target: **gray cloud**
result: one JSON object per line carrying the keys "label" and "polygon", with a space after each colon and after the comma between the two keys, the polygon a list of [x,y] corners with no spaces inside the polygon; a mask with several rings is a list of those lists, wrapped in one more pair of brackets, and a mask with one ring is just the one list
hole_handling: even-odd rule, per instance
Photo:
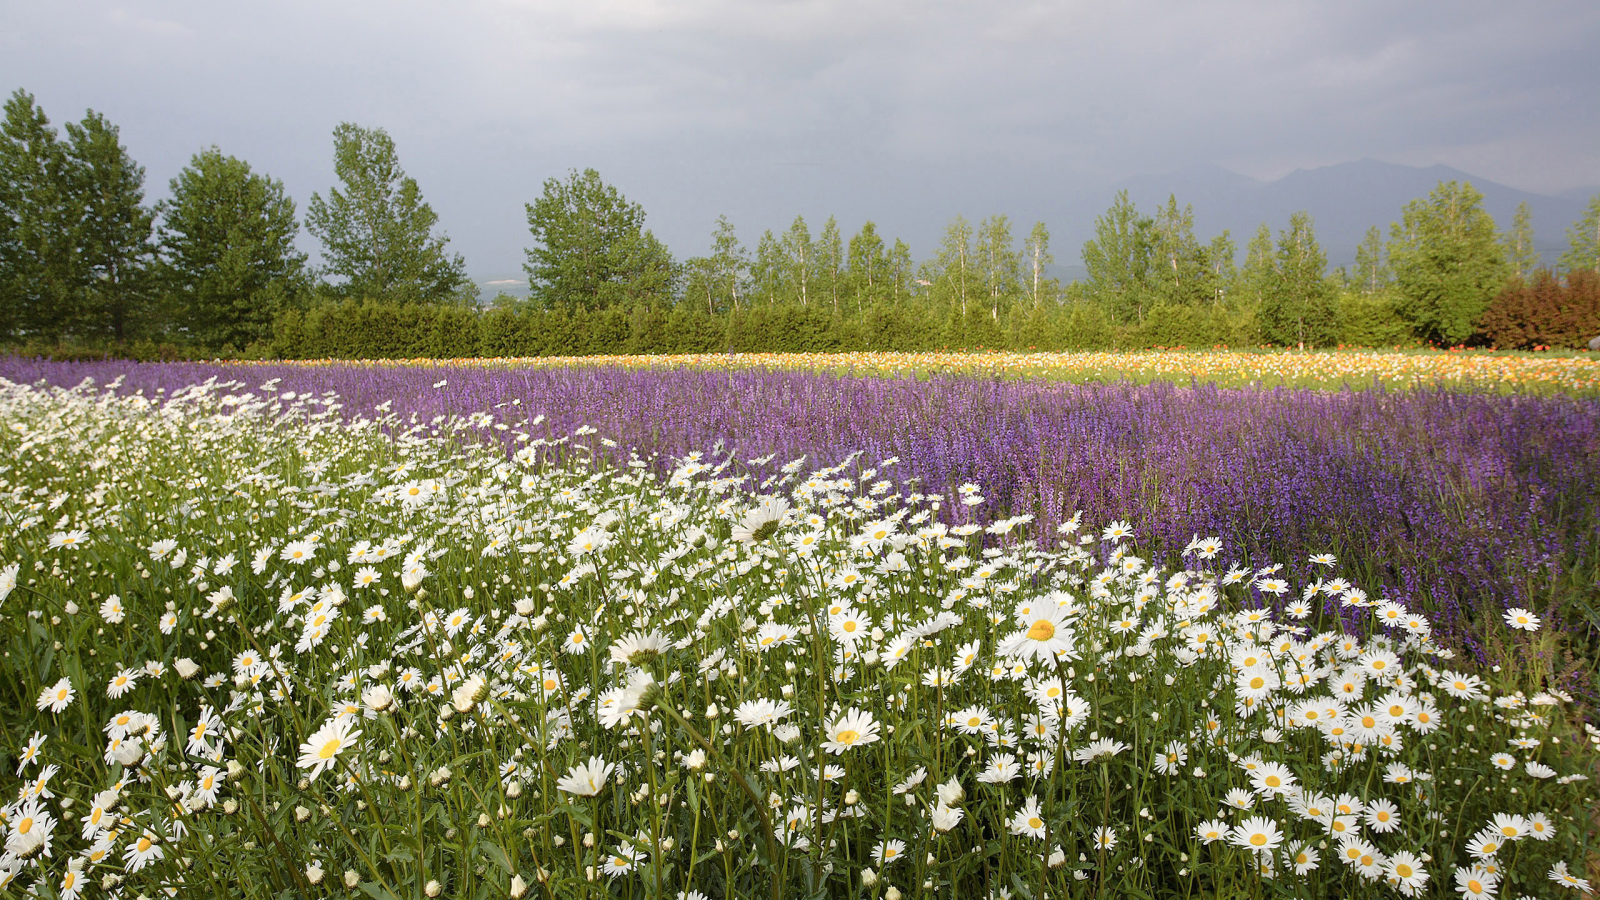
{"label": "gray cloud", "polygon": [[593,166],[649,211],[651,224],[680,256],[703,251],[715,215],[729,213],[747,242],[803,213],[815,228],[830,213],[849,231],[869,217],[927,254],[949,217],[1003,212],[1072,233],[1101,210],[1084,205],[1119,179],[1209,162],[1260,178],[1368,156],[1419,166],[1440,162],[1529,191],[1554,192],[1600,183],[1600,7],[1591,3],[1389,2],[1013,2],[639,0],[422,2],[418,0],[331,0],[244,5],[203,2],[34,2],[0,1],[0,88],[26,87],[59,123],[93,106],[119,124],[135,156],[148,167],[152,199],[197,149],[214,143],[284,181],[300,202],[333,183],[330,132],[341,119],[387,128],[473,271],[484,277],[517,272],[526,235],[522,204],[569,168]]}

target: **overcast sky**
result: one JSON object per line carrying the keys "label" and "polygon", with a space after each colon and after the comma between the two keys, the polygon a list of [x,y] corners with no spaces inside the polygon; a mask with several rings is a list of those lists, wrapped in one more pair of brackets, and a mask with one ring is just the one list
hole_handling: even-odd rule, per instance
{"label": "overcast sky", "polygon": [[941,2],[937,0],[436,0],[271,0],[257,3],[0,0],[0,90],[28,89],[58,125],[93,108],[108,115],[147,174],[147,196],[154,201],[195,151],[214,144],[284,182],[300,204],[333,184],[331,130],[342,120],[386,129],[476,278],[517,277],[527,236],[524,203],[569,169],[591,167],[647,210],[650,226],[681,257],[705,251],[716,215],[728,213],[747,245],[803,213],[815,231],[833,213],[849,235],[867,217],[926,256],[950,217],[1007,213],[1023,223],[1089,221],[1100,211],[1073,202],[1127,177],[1210,162],[1256,178],[1366,157],[1413,165],[1442,163],[1521,189],[1552,194],[1600,182],[1600,2],[1568,2],[1244,2]]}

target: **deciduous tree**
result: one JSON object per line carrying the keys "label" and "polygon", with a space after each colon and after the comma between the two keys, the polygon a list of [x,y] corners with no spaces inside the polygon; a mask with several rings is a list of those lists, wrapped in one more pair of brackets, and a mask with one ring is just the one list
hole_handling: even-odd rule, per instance
{"label": "deciduous tree", "polygon": [[1583,269],[1600,270],[1600,194],[1596,194],[1591,200],[1583,215],[1568,230],[1569,248],[1561,259],[1561,266],[1568,271]]}
{"label": "deciduous tree", "polygon": [[1442,182],[1428,197],[1410,201],[1402,211],[1402,220],[1393,225],[1388,249],[1389,261],[1399,293],[1397,309],[1419,336],[1447,345],[1461,344],[1474,335],[1476,323],[1505,282],[1508,270],[1504,245],[1499,241],[1494,221],[1482,207],[1482,195],[1468,183]]}
{"label": "deciduous tree", "polygon": [[334,129],[335,171],[344,189],[330,188],[327,199],[313,193],[307,212],[307,229],[322,242],[325,272],[343,280],[330,288],[341,296],[401,303],[444,302],[458,298],[471,287],[461,255],[447,252],[448,236],[433,233],[439,217],[423,199],[417,183],[400,166],[394,142],[383,129],[368,129],[346,122]]}

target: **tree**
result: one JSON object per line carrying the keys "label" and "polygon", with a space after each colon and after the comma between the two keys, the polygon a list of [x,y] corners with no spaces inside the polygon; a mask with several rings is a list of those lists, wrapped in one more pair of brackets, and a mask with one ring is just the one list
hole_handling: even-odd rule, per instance
{"label": "tree", "polygon": [[122,341],[154,331],[156,325],[148,275],[153,253],[153,213],[143,205],[143,169],[133,162],[120,142],[118,129],[91,109],[81,122],[66,125],[66,140],[61,140],[31,95],[19,90],[7,101],[5,121],[0,131],[0,302],[0,319],[8,332],[53,342],[71,337]]}
{"label": "tree", "polygon": [[785,283],[786,265],[783,248],[770,229],[763,233],[757,245],[755,259],[751,268],[754,296],[769,305],[776,304],[785,292]]}
{"label": "tree", "polygon": [[1151,274],[1152,286],[1164,301],[1173,305],[1192,305],[1215,298],[1208,276],[1207,259],[1193,232],[1193,205],[1187,205],[1180,210],[1176,203],[1175,195],[1169,195],[1169,203],[1153,220],[1150,230],[1152,239],[1151,256],[1155,267]]}
{"label": "tree", "polygon": [[1262,222],[1247,247],[1244,266],[1239,275],[1240,288],[1246,302],[1258,308],[1265,302],[1267,296],[1274,288],[1277,276],[1278,261],[1269,225]]}
{"label": "tree", "polygon": [[76,244],[88,279],[84,310],[86,330],[120,342],[153,330],[156,325],[150,275],[154,254],[154,214],[143,203],[144,169],[133,161],[120,142],[119,129],[91,109],[80,124],[67,123],[69,169],[83,217]]}
{"label": "tree", "polygon": [[44,113],[29,94],[18,89],[5,104],[5,118],[0,130],[0,327],[4,334],[58,341],[77,319],[85,281],[76,252],[77,231],[83,219],[70,183],[68,154]]}
{"label": "tree", "polygon": [[327,199],[313,193],[307,212],[307,229],[322,242],[326,272],[344,280],[331,289],[341,296],[407,304],[450,301],[470,286],[461,255],[446,253],[447,236],[432,234],[439,217],[422,198],[416,181],[401,170],[393,140],[383,129],[364,129],[352,123],[342,123],[334,129],[335,171],[345,190],[331,188]]}
{"label": "tree", "polygon": [[1337,313],[1332,286],[1326,280],[1326,257],[1316,241],[1312,220],[1306,212],[1292,214],[1289,227],[1279,233],[1273,276],[1268,279],[1269,287],[1258,314],[1263,336],[1273,343],[1285,346],[1328,345],[1337,341]]}
{"label": "tree", "polygon": [[812,276],[815,265],[815,252],[808,227],[802,216],[798,215],[780,241],[787,260],[784,282],[793,298],[803,306],[809,305]]}
{"label": "tree", "polygon": [[719,215],[713,237],[712,255],[713,269],[720,294],[725,300],[729,308],[736,308],[739,304],[742,289],[746,281],[749,265],[745,250],[738,238],[734,227],[725,215]]}
{"label": "tree", "polygon": [[1090,294],[1105,305],[1118,323],[1142,322],[1149,297],[1153,241],[1152,230],[1153,220],[1139,213],[1124,190],[1119,192],[1111,208],[1096,219],[1095,237],[1086,242],[1081,253],[1087,271]]}
{"label": "tree", "polygon": [[1009,217],[1003,215],[989,216],[979,224],[975,249],[981,271],[983,287],[988,295],[992,321],[999,323],[1002,306],[1007,304],[1011,298],[1020,292],[1019,275],[1019,258],[1015,249]]}
{"label": "tree", "polygon": [[304,256],[293,244],[299,229],[294,204],[279,181],[253,172],[247,162],[223,154],[215,146],[194,155],[189,165],[170,184],[171,198],[158,205],[162,218],[160,237],[163,261],[160,270],[175,323],[187,329],[192,339],[203,347],[217,349],[229,344],[238,349],[269,338],[273,321],[279,310],[296,303],[308,287]]}
{"label": "tree", "polygon": [[1373,294],[1386,288],[1391,280],[1391,274],[1384,258],[1384,250],[1378,226],[1371,226],[1357,249],[1354,280],[1358,290],[1366,294]]}
{"label": "tree", "polygon": [[621,302],[636,300],[666,304],[676,280],[676,266],[666,248],[644,227],[645,213],[641,205],[628,201],[615,187],[605,184],[593,168],[582,172],[570,171],[566,180],[546,179],[540,199],[525,206],[534,246],[526,250],[525,272],[529,273],[531,294],[547,308],[597,310]]}
{"label": "tree", "polygon": [[830,216],[817,240],[814,249],[819,278],[823,290],[827,293],[836,312],[839,306],[839,295],[842,287],[845,263],[843,241],[836,219]]}
{"label": "tree", "polygon": [[1469,183],[1441,182],[1428,198],[1410,201],[1402,211],[1402,221],[1392,225],[1388,256],[1399,293],[1396,309],[1419,336],[1447,345],[1461,344],[1472,336],[1477,321],[1506,280],[1507,268],[1504,245],[1499,241],[1493,219],[1482,209],[1482,196]]}
{"label": "tree", "polygon": [[1239,274],[1236,261],[1237,247],[1228,229],[1224,229],[1222,233],[1212,238],[1204,251],[1209,277],[1215,293],[1214,302],[1221,303],[1228,292],[1232,290]]}
{"label": "tree", "polygon": [[1515,211],[1512,229],[1504,234],[1505,255],[1511,274],[1520,278],[1528,278],[1539,265],[1540,259],[1533,242],[1534,236],[1531,221],[1531,211],[1527,202],[1522,200]]}
{"label": "tree", "polygon": [[848,246],[848,275],[849,293],[855,297],[858,315],[869,305],[875,304],[889,291],[891,278],[889,260],[882,240],[878,234],[874,223],[869,220],[864,224],[859,232],[850,239]]}
{"label": "tree", "polygon": [[971,264],[973,228],[962,215],[957,215],[948,226],[942,241],[936,264],[939,275],[934,281],[936,290],[949,302],[959,304],[960,314],[964,319],[967,312],[969,290],[974,280],[975,273]]}
{"label": "tree", "polygon": [[893,301],[898,304],[902,299],[907,299],[912,295],[911,284],[914,274],[914,266],[909,245],[897,237],[888,253],[888,269],[892,287],[891,293]]}
{"label": "tree", "polygon": [[708,257],[695,257],[685,261],[682,268],[685,284],[685,300],[706,308],[708,315],[737,308],[749,266],[743,247],[738,240],[733,226],[724,215],[719,215],[713,235],[712,255]]}
{"label": "tree", "polygon": [[1568,271],[1583,269],[1600,270],[1600,194],[1596,194],[1591,200],[1583,215],[1568,229],[1569,249],[1561,258],[1561,266]]}
{"label": "tree", "polygon": [[1055,261],[1049,250],[1050,234],[1044,222],[1040,221],[1034,225],[1024,245],[1024,253],[1029,281],[1028,294],[1032,306],[1036,309],[1040,307],[1042,292],[1049,286],[1044,276],[1045,268]]}

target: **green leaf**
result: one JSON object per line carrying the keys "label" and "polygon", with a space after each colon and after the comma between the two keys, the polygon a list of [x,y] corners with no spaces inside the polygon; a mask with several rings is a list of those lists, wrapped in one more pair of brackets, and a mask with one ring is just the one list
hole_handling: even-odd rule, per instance
{"label": "green leaf", "polygon": [[488,856],[507,873],[510,874],[514,872],[514,868],[505,850],[496,844],[486,842],[481,845],[484,854]]}

